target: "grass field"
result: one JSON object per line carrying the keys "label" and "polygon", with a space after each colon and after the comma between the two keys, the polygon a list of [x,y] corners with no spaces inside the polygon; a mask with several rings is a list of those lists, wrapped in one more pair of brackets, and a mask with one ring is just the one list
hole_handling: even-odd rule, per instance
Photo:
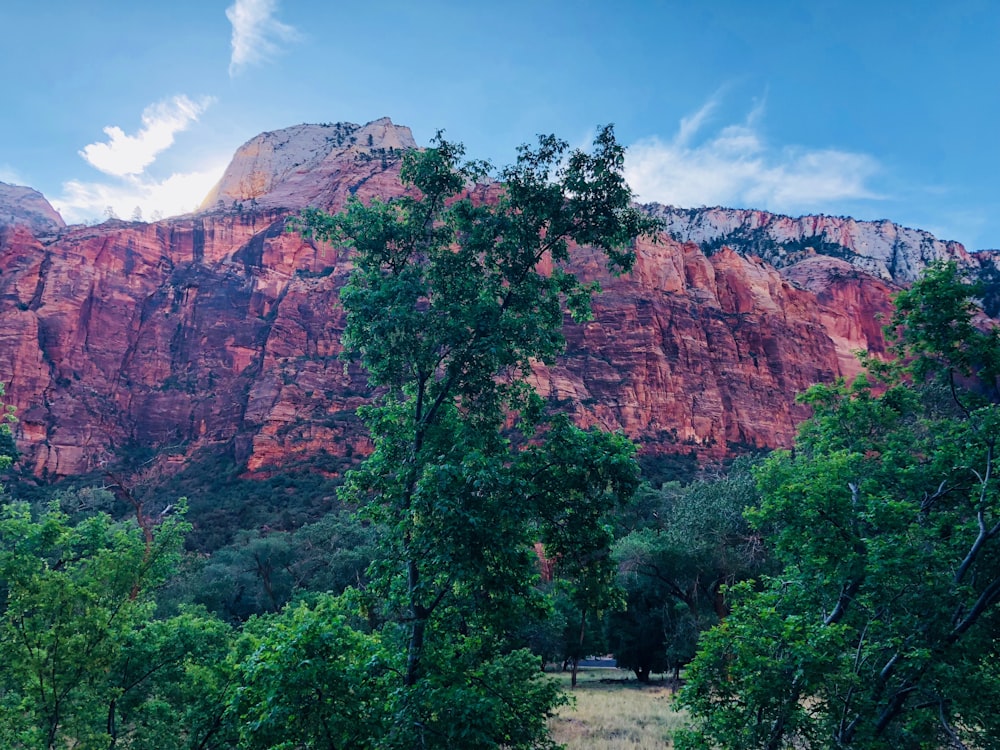
{"label": "grass field", "polygon": [[[651,750],[673,747],[670,738],[675,730],[684,724],[684,714],[673,708],[673,696],[667,683],[655,683],[642,687],[629,672],[610,669],[584,669],[579,672],[577,689],[569,690],[570,679],[568,673],[555,675],[563,684],[567,692],[575,698],[575,705],[563,707],[550,722],[553,738],[566,746],[567,750]],[[601,683],[602,679],[615,681]],[[623,682],[626,677],[633,678]]]}

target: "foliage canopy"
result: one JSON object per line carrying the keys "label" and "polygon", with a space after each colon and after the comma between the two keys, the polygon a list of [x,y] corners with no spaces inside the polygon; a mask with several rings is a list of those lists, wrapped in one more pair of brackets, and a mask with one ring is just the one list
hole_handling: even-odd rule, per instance
{"label": "foliage canopy", "polygon": [[973,288],[964,284],[954,264],[933,265],[912,288],[899,294],[890,333],[900,359],[890,363],[869,362],[877,380],[861,377],[852,385],[815,386],[805,396],[815,415],[802,426],[795,451],[774,453],[756,474],[763,499],[750,522],[770,528],[781,574],[762,580],[759,590],[747,584],[732,588],[733,614],[704,638],[683,697],[698,720],[685,747],[776,748],[840,747],[844,748],[987,747],[1000,735],[995,706],[1000,704],[995,665],[1000,654],[1000,489],[996,475],[996,450],[1000,427],[996,379],[1000,341],[996,329],[982,330],[974,324]]}

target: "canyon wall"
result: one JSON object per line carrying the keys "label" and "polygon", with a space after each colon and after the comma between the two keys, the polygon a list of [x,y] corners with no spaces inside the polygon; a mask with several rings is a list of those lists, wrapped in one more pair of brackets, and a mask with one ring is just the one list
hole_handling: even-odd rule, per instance
{"label": "canyon wall", "polygon": [[[319,244],[287,230],[295,211],[312,204],[336,211],[352,194],[364,201],[400,195],[399,157],[413,142],[409,130],[383,119],[364,125],[299,126],[258,136],[241,149],[198,213],[151,223],[112,221],[88,228],[8,222],[0,228],[0,376],[19,415],[15,431],[24,466],[41,476],[58,477],[96,470],[127,449],[157,450],[180,458],[204,449],[228,451],[252,473],[325,452],[345,457],[367,452],[368,444],[354,411],[369,396],[364,373],[338,359],[343,321],[337,295],[351,269],[348,251]],[[865,249],[875,266],[801,242],[771,263],[746,248],[705,247],[718,234],[682,235],[676,220],[659,239],[638,242],[636,267],[625,277],[610,277],[594,251],[575,248],[577,272],[602,284],[591,323],[566,326],[567,352],[554,367],[537,366],[533,378],[541,393],[585,423],[623,430],[649,454],[680,454],[708,462],[750,449],[788,446],[804,413],[793,397],[811,384],[858,373],[854,350],[884,351],[880,317],[891,313],[890,295],[920,264],[941,253],[963,258],[964,250],[946,244],[918,260],[891,260],[881,245]],[[796,237],[834,236],[824,224],[778,234],[772,221],[770,235],[780,244]],[[737,226],[769,224],[758,211],[738,220]],[[733,224],[720,213],[715,222],[724,229]],[[648,208],[666,220],[665,208]]]}

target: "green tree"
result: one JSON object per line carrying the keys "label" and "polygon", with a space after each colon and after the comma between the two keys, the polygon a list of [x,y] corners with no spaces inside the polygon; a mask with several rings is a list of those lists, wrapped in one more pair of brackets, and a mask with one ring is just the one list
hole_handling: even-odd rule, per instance
{"label": "green tree", "polygon": [[35,515],[26,503],[12,502],[0,508],[0,661],[0,745],[9,748],[156,748],[160,750],[215,747],[224,706],[224,666],[232,635],[227,625],[194,609],[165,620],[155,620],[153,592],[172,574],[179,558],[184,531],[183,510],[159,523],[148,537],[133,521],[117,523],[101,512],[73,522],[55,504]]}
{"label": "green tree", "polygon": [[744,584],[732,590],[733,613],[703,640],[683,696],[696,719],[687,747],[774,748],[850,748],[988,747],[1000,734],[995,707],[1000,699],[995,666],[1000,655],[1000,494],[995,473],[996,444],[1000,431],[996,386],[1000,348],[997,329],[982,330],[973,325],[977,309],[969,302],[976,289],[963,284],[954,264],[934,266],[907,291],[900,294],[890,330],[900,359],[888,364],[869,362],[878,382],[862,377],[852,385],[816,386],[805,395],[815,414],[801,428],[795,451],[774,453],[757,474],[764,501],[750,519],[759,528],[770,527],[781,574],[763,579],[760,591]]}
{"label": "green tree", "polygon": [[[0,471],[4,471],[9,468],[16,455],[16,449],[11,432],[10,425],[16,421],[13,407],[0,402]],[[0,381],[0,400],[4,396],[5,392],[4,384]],[[4,486],[0,485],[0,493]]]}
{"label": "green tree", "polygon": [[167,593],[171,600],[200,604],[231,623],[244,622],[253,615],[279,611],[297,595],[312,591],[340,593],[350,586],[363,586],[366,581],[366,571],[374,556],[374,527],[361,522],[344,509],[328,513],[314,524],[307,524],[293,531],[261,530],[239,532],[231,543],[206,556],[188,560],[184,574],[176,577]]}
{"label": "green tree", "polygon": [[353,246],[355,270],[340,295],[346,314],[344,349],[359,358],[380,396],[361,412],[375,447],[362,468],[347,477],[345,500],[368,504],[368,514],[387,528],[381,558],[374,567],[376,588],[387,597],[390,623],[381,633],[386,648],[398,643],[400,683],[389,699],[396,720],[383,744],[390,747],[539,747],[547,744],[544,721],[558,694],[537,681],[537,661],[524,652],[510,650],[508,631],[525,610],[541,609],[532,585],[537,565],[531,542],[546,541],[551,557],[571,548],[578,558],[605,556],[611,527],[598,521],[635,488],[636,472],[631,446],[622,436],[576,429],[566,419],[544,420],[543,402],[525,382],[533,361],[550,362],[561,350],[564,309],[583,319],[596,284],[583,283],[567,269],[572,247],[588,244],[605,253],[615,271],[631,267],[633,238],[655,227],[634,208],[622,176],[623,152],[609,127],[599,133],[592,153],[573,151],[553,136],[540,137],[537,148],[521,147],[517,163],[501,171],[493,187],[475,188],[490,172],[484,163],[461,164],[462,148],[439,138],[434,148],[404,155],[401,175],[409,194],[387,202],[351,202],[340,215],[306,212],[303,225],[314,237]]}
{"label": "green tree", "polygon": [[228,698],[235,686],[231,655],[236,634],[229,625],[197,608],[189,608],[170,618],[149,620],[128,632],[117,645],[118,657],[108,676],[112,690],[112,701],[108,706],[106,728],[111,740],[104,747],[138,750],[209,750],[233,747],[236,734],[225,720]]}
{"label": "green tree", "polygon": [[[227,625],[199,610],[187,609],[168,619],[154,619],[154,594],[175,572],[188,524],[183,520],[185,505],[182,500],[171,516],[152,518],[136,506],[136,520],[116,523],[107,513],[94,511],[111,505],[114,497],[105,491],[80,489],[46,507],[33,508],[28,503],[8,501],[0,509],[0,661],[0,744],[6,748],[129,748],[133,750],[208,750],[229,746],[223,722],[232,632]],[[0,422],[0,433],[8,432],[14,414],[8,408]],[[9,465],[10,457],[0,455],[0,466]],[[61,510],[65,504],[74,516]]]}
{"label": "green tree", "polygon": [[153,605],[148,591],[162,580],[178,554],[183,527],[178,521],[166,521],[150,550],[135,526],[114,523],[105,514],[93,516],[73,526],[55,505],[35,519],[26,503],[7,503],[0,512],[0,656],[5,666],[0,687],[0,734],[6,747],[56,747],[70,739],[89,745],[111,736],[109,711],[120,691],[109,677],[121,658],[124,641],[149,618]]}
{"label": "green tree", "polygon": [[635,578],[627,590],[624,609],[614,611],[609,614],[606,629],[609,646],[619,668],[632,670],[639,682],[648,683],[652,673],[664,673],[669,668],[667,635],[668,627],[667,616],[672,604],[671,600],[663,597],[655,586],[645,585],[647,581]]}
{"label": "green tree", "polygon": [[264,750],[304,747],[356,748],[373,747],[386,730],[389,717],[384,704],[389,688],[389,669],[384,665],[378,635],[365,634],[353,627],[343,612],[349,608],[329,595],[322,595],[312,604],[301,603],[286,608],[279,616],[254,618],[246,626],[242,648],[248,652],[238,667],[238,689],[234,691],[231,708],[241,748],[260,748]]}
{"label": "green tree", "polygon": [[619,568],[619,581],[627,593],[626,610],[613,613],[608,622],[609,639],[619,665],[634,670],[639,681],[648,681],[650,673],[672,669],[677,680],[680,668],[693,658],[698,633],[713,625],[727,613],[722,594],[723,587],[763,573],[769,563],[760,533],[752,529],[743,514],[760,503],[748,458],[736,461],[726,477],[696,482],[684,488],[667,484],[658,493],[658,504],[647,498],[646,519],[614,545],[614,556]]}

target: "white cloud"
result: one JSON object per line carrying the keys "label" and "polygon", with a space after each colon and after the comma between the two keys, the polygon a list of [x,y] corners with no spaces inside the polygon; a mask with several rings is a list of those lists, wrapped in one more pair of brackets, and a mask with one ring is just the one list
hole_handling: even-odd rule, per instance
{"label": "white cloud", "polygon": [[799,147],[776,149],[767,146],[756,126],[763,114],[763,104],[757,104],[743,123],[725,126],[704,137],[706,124],[718,105],[714,98],[695,113],[682,119],[677,133],[669,142],[653,137],[634,143],[627,151],[625,176],[639,199],[684,207],[711,205],[761,208],[779,211],[820,210],[827,204],[837,201],[880,198],[867,184],[879,170],[879,164],[869,155],[833,149],[810,149]]}
{"label": "white cloud", "polygon": [[277,0],[236,0],[225,12],[232,25],[232,51],[229,69],[230,76],[234,76],[247,66],[267,60],[279,51],[281,43],[292,42],[298,38],[298,32],[291,26],[279,21],[273,16],[277,9]]}
{"label": "white cloud", "polygon": [[114,126],[105,127],[104,131],[109,137],[109,141],[88,144],[79,153],[86,161],[101,171],[114,176],[139,175],[156,159],[157,155],[173,144],[175,134],[186,129],[214,100],[209,97],[204,97],[196,102],[185,96],[181,95],[149,106],[142,113],[142,127],[135,136],[126,135],[121,128]]}
{"label": "white cloud", "polygon": [[155,216],[168,216],[193,211],[220,177],[228,162],[228,158],[213,159],[207,168],[191,172],[176,172],[165,178],[157,178],[146,173],[146,169],[159,155],[173,144],[175,134],[188,128],[214,100],[208,96],[195,101],[186,96],[180,95],[149,106],[142,112],[142,128],[134,135],[127,135],[118,127],[110,126],[103,129],[110,139],[106,142],[90,144],[79,152],[88,163],[110,176],[112,180],[98,181],[70,180],[62,184],[62,194],[51,201],[69,224],[103,220],[110,209],[116,216],[126,219],[131,218],[137,209],[147,221]]}
{"label": "white cloud", "polygon": [[67,223],[80,223],[103,220],[109,207],[119,218],[130,219],[137,207],[145,220],[191,212],[197,207],[222,175],[229,161],[227,157],[213,160],[211,167],[195,172],[173,174],[162,180],[132,176],[115,183],[71,180],[63,184],[63,193],[51,201]]}

